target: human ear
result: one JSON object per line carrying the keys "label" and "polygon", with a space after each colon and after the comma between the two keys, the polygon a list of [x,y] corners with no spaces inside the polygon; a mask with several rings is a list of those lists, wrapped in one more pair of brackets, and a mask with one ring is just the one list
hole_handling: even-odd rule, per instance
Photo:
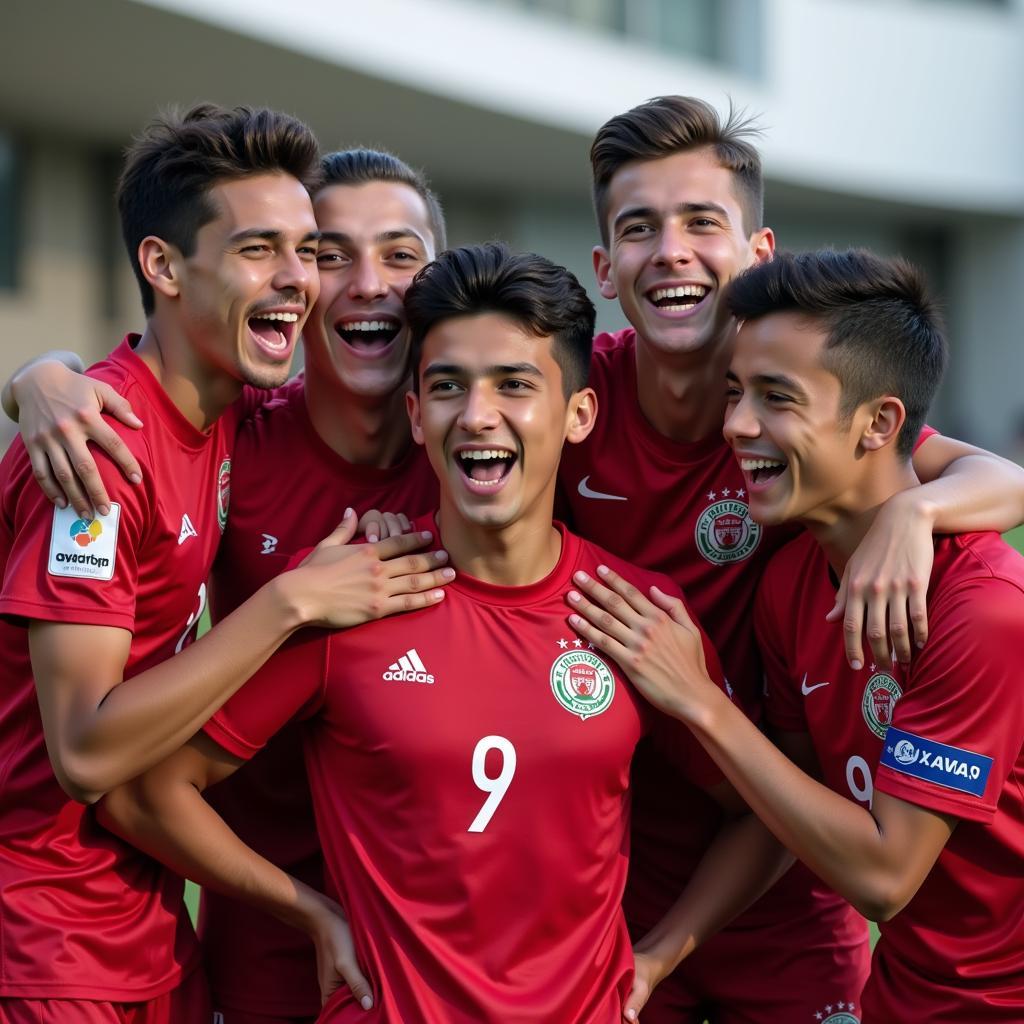
{"label": "human ear", "polygon": [[901,400],[894,396],[885,396],[869,404],[867,411],[871,417],[861,435],[860,444],[864,450],[875,451],[895,442],[906,419],[906,410]]}
{"label": "human ear", "polygon": [[569,408],[567,413],[568,421],[565,439],[570,443],[577,444],[584,440],[594,428],[598,411],[598,403],[596,394],[592,388],[586,387],[574,393],[569,400]]}
{"label": "human ear", "polygon": [[592,253],[595,273],[600,293],[603,298],[613,300],[617,298],[617,291],[611,279],[611,260],[608,251],[602,246],[595,246]]}
{"label": "human ear", "polygon": [[147,236],[140,242],[137,255],[142,274],[151,287],[157,292],[169,298],[176,298],[181,293],[177,260],[181,256],[176,247],[155,236]]}

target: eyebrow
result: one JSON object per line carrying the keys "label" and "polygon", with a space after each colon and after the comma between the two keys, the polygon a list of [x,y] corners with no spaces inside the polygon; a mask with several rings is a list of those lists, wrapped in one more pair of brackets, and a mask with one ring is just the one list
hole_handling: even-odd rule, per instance
{"label": "eyebrow", "polygon": [[[797,381],[782,374],[757,374],[751,378],[750,383],[765,387],[779,387],[792,392],[801,396],[806,396],[806,392]],[[727,381],[740,384],[739,378],[733,371],[729,370],[725,373]]]}
{"label": "eyebrow", "polygon": [[[408,226],[403,228],[386,231],[375,235],[373,240],[377,243],[383,243],[411,239],[416,241],[426,249],[426,242],[418,232]],[[332,231],[322,231],[318,234],[322,241],[331,242],[341,245],[352,244],[353,240],[352,236],[344,232]]]}
{"label": "eyebrow", "polygon": [[[483,368],[477,376],[489,377],[517,375],[525,375],[539,377],[543,376],[541,370],[532,363],[523,362],[512,364],[496,364]],[[421,377],[438,376],[464,376],[468,374],[466,368],[457,364],[431,363],[422,372]]]}
{"label": "eyebrow", "polygon": [[[280,242],[285,236],[284,232],[276,229],[256,228],[247,228],[237,232],[230,236],[229,241],[233,243],[248,239],[257,238],[273,242]],[[301,242],[319,240],[322,236],[319,230],[305,233]]]}
{"label": "eyebrow", "polygon": [[[673,212],[679,214],[713,213],[725,219],[729,217],[728,211],[719,204],[709,201],[687,202],[679,204],[672,208]],[[621,223],[633,219],[658,217],[658,212],[655,208],[648,206],[634,206],[621,211],[616,217],[613,223],[613,228],[618,228]]]}

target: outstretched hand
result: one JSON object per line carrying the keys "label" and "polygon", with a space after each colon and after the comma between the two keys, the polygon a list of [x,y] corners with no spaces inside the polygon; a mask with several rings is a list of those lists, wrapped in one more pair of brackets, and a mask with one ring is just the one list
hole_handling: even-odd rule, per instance
{"label": "outstretched hand", "polygon": [[922,648],[928,637],[927,592],[934,559],[934,541],[931,524],[891,500],[881,507],[870,528],[846,565],[833,608],[825,618],[831,623],[843,619],[844,642],[848,663],[856,670],[864,665],[863,637],[866,632],[873,660],[882,666],[894,659],[905,667],[911,662],[912,644]]}
{"label": "outstretched hand", "polygon": [[394,536],[376,543],[349,544],[356,532],[357,522],[354,510],[348,509],[341,524],[310,553],[289,575],[305,624],[332,628],[345,628],[393,614],[434,605],[444,598],[443,587],[455,578],[454,570],[445,566],[448,557],[445,551],[420,552],[434,537],[429,531]]}
{"label": "outstretched hand", "polygon": [[110,511],[110,500],[88,443],[94,443],[108,454],[127,479],[134,483],[142,482],[141,467],[121,437],[104,419],[101,413],[112,415],[127,426],[138,430],[142,424],[125,398],[104,382],[74,372],[58,361],[38,362],[25,368],[11,381],[11,391],[18,406],[20,430],[33,468],[33,474],[47,498],[61,508],[71,504],[80,516],[90,518],[94,509],[104,515]]}
{"label": "outstretched hand", "polygon": [[659,965],[644,953],[634,951],[635,972],[631,988],[623,1007],[623,1019],[630,1024],[635,1024],[640,1018],[640,1013],[648,1001],[654,989],[663,977]]}
{"label": "outstretched hand", "polygon": [[582,592],[571,591],[567,598],[578,614],[569,616],[570,625],[584,638],[615,660],[646,699],[665,713],[684,720],[707,699],[710,692],[721,692],[708,675],[700,631],[690,618],[682,602],[652,586],[649,599],[607,566],[598,566],[601,582],[580,571],[572,577]]}

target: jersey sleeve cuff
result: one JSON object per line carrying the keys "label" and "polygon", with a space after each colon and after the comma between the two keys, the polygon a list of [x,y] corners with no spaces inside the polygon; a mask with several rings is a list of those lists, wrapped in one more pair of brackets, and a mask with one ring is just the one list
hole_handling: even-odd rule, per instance
{"label": "jersey sleeve cuff", "polygon": [[121,611],[90,606],[79,607],[64,605],[58,606],[21,599],[3,598],[0,602],[0,616],[23,619],[86,625],[109,626],[122,628],[134,634],[135,628],[134,615]]}
{"label": "jersey sleeve cuff", "polygon": [[900,773],[884,765],[879,765],[876,771],[874,784],[876,790],[930,810],[983,824],[990,824],[995,817],[996,807],[967,794],[962,795],[933,783],[926,782]]}
{"label": "jersey sleeve cuff", "polygon": [[252,744],[233,731],[223,722],[214,717],[207,721],[202,728],[204,733],[218,745],[229,753],[246,761],[251,759],[263,748],[263,744]]}

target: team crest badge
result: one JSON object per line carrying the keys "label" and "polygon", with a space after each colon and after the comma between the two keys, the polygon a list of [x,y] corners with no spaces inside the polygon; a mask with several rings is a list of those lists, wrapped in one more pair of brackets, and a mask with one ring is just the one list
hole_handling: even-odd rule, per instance
{"label": "team crest badge", "polygon": [[740,500],[724,499],[709,505],[699,517],[695,530],[695,538],[698,549],[705,559],[714,564],[725,564],[742,560],[750,556],[757,547],[761,539],[762,527],[750,519],[747,504]]}
{"label": "team crest badge", "polygon": [[869,679],[865,689],[862,701],[862,711],[866,724],[879,738],[884,738],[891,722],[894,708],[903,691],[894,678],[885,672],[875,672]]}
{"label": "team crest badge", "polygon": [[217,511],[219,528],[222,533],[226,529],[230,497],[231,458],[225,456],[219,468],[217,482]]}
{"label": "team crest badge", "polygon": [[576,650],[563,653],[553,662],[550,673],[550,680],[553,694],[561,706],[584,721],[602,713],[610,707],[614,696],[615,686],[614,676],[604,661],[590,650]]}
{"label": "team crest badge", "polygon": [[853,1013],[855,1007],[853,1003],[846,1003],[841,1001],[834,1005],[826,1006],[824,1010],[814,1013],[816,1024],[860,1024],[860,1018]]}

